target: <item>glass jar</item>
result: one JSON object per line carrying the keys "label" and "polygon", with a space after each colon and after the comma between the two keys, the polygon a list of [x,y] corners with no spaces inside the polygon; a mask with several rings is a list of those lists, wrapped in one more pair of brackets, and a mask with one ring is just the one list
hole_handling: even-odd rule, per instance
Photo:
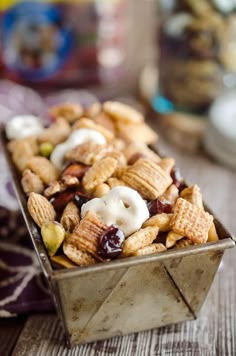
{"label": "glass jar", "polygon": [[160,5],[162,14],[159,35],[159,47],[160,91],[163,96],[173,103],[175,107],[186,110],[201,112],[207,109],[211,103],[225,88],[235,86],[236,70],[236,1],[232,0],[160,0]]}

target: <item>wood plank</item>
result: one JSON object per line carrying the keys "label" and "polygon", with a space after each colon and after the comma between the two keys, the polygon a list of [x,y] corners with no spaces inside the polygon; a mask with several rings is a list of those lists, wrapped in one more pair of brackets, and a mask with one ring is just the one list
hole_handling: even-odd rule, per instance
{"label": "wood plank", "polygon": [[5,356],[10,355],[10,354],[14,347],[18,337],[23,328],[25,321],[26,317],[24,317],[20,318],[0,319],[0,355]]}
{"label": "wood plank", "polygon": [[[202,310],[198,320],[179,324],[153,330],[84,345],[78,346],[71,350],[66,349],[63,334],[56,316],[48,314],[31,316],[28,320],[13,352],[13,356],[45,356],[49,355],[88,356],[99,355],[104,356],[113,354],[130,356],[134,355],[143,356],[154,355],[159,356],[174,355],[179,356],[183,355],[194,356],[235,355],[236,351],[236,268],[235,250],[226,251],[224,258]],[[224,224],[236,233],[236,207],[235,203],[236,197],[236,173],[220,166],[204,155],[186,155],[162,141],[161,144],[166,154],[176,158],[178,165],[189,182],[195,182],[201,186],[206,201]]]}

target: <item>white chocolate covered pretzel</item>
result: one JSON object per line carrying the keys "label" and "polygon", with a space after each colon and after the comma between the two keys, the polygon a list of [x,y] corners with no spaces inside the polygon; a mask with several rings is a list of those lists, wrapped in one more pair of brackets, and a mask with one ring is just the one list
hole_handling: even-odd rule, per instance
{"label": "white chocolate covered pretzel", "polygon": [[37,117],[33,115],[19,115],[14,117],[7,123],[6,128],[6,134],[8,139],[22,139],[31,136],[38,136],[43,132],[44,128],[40,119],[40,118]]}
{"label": "white chocolate covered pretzel", "polygon": [[138,192],[130,188],[122,186],[123,187],[119,186],[114,188],[104,196],[101,198],[95,198],[86,203],[82,206],[81,215],[83,217],[87,211],[91,211],[95,213],[102,218],[103,221],[108,225],[114,224],[118,225],[120,229],[124,232],[125,236],[128,236],[139,229],[140,229],[144,221],[148,219],[149,213],[147,206],[145,202],[139,194]]}
{"label": "white chocolate covered pretzel", "polygon": [[51,161],[55,167],[59,170],[63,168],[63,163],[65,154],[68,150],[72,149],[78,145],[82,144],[89,141],[100,144],[104,144],[107,142],[102,134],[96,131],[91,129],[82,128],[74,131],[65,142],[62,143],[57,145],[53,151],[51,155]]}

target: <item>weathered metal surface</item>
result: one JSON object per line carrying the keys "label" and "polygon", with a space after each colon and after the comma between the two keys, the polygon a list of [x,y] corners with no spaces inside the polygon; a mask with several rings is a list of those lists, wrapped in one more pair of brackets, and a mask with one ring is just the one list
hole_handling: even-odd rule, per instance
{"label": "weathered metal surface", "polygon": [[6,156],[11,170],[16,193],[33,243],[44,273],[52,289],[56,307],[63,324],[69,346],[79,343],[83,343],[137,331],[155,328],[161,326],[195,318],[206,296],[218,267],[224,250],[235,245],[234,239],[220,223],[216,221],[220,240],[204,245],[199,245],[184,249],[172,250],[154,255],[121,259],[116,261],[92,266],[69,270],[53,270],[51,266],[37,228],[28,213],[26,206],[26,199],[20,185],[18,176],[6,149]]}

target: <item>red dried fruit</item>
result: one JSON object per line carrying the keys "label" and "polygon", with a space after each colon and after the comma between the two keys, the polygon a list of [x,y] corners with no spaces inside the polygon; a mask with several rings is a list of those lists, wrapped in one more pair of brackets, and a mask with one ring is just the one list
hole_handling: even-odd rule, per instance
{"label": "red dried fruit", "polygon": [[98,254],[103,257],[113,259],[120,255],[122,251],[122,246],[125,239],[125,237],[123,231],[119,229],[117,225],[112,225],[101,235],[100,240],[98,246]]}
{"label": "red dried fruit", "polygon": [[148,209],[151,217],[152,216],[158,214],[164,213],[168,213],[167,214],[172,212],[172,204],[166,199],[162,197],[161,197],[159,198],[158,198],[149,202],[148,205]]}

